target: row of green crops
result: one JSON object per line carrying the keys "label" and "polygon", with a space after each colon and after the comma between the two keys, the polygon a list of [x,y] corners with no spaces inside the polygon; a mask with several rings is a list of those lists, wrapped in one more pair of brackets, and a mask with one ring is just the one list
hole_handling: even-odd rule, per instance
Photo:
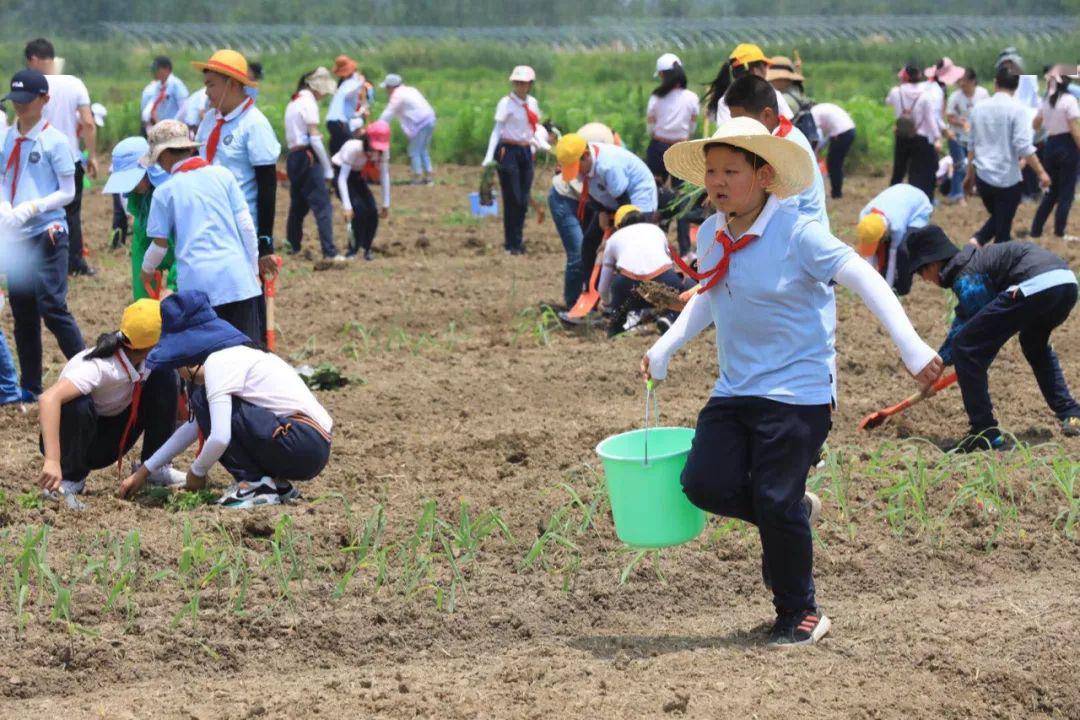
{"label": "row of green crops", "polygon": [[[654,52],[609,49],[561,53],[542,45],[518,47],[502,44],[394,41],[372,51],[341,48],[358,59],[367,77],[377,80],[390,71],[402,73],[408,82],[420,88],[436,108],[439,120],[432,152],[437,162],[478,163],[483,156],[490,132],[495,103],[508,90],[506,78],[512,65],[529,63],[538,71],[535,93],[545,116],[565,130],[597,119],[617,129],[629,147],[642,154],[648,141],[643,112],[653,84]],[[791,54],[797,48],[804,58],[808,92],[819,101],[838,102],[853,115],[860,135],[849,162],[862,167],[883,165],[891,155],[891,115],[881,100],[894,81],[897,67],[912,59],[927,65],[944,54],[979,71],[985,83],[991,76],[994,59],[1002,46],[1014,41],[1006,38],[949,46],[931,43],[836,42],[827,44],[812,42],[798,48],[765,46],[766,52]],[[58,53],[67,58],[67,70],[85,78],[94,99],[107,105],[110,117],[100,133],[102,147],[110,147],[122,138],[139,132],[138,106],[141,89],[149,80],[149,62],[154,55],[165,52],[172,57],[178,75],[193,87],[201,81],[188,62],[203,55],[184,48],[136,47],[118,42],[56,42]],[[281,138],[284,108],[302,72],[320,65],[331,65],[334,57],[313,49],[301,38],[286,51],[260,57],[266,71],[259,102]],[[1032,71],[1038,72],[1042,65],[1080,57],[1080,35],[1067,35],[1051,45],[1017,42]],[[680,50],[694,88],[701,96],[728,49],[699,47]],[[21,42],[0,42],[3,73],[12,73],[21,66]],[[405,139],[395,127],[393,153],[400,159],[405,153]],[[380,90],[375,109],[379,113],[387,98]]]}

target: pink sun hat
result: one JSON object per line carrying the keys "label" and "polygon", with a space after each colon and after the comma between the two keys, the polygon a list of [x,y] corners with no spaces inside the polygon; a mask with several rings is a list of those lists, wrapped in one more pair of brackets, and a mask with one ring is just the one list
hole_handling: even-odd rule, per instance
{"label": "pink sun hat", "polygon": [[948,86],[952,86],[962,78],[966,72],[964,67],[957,66],[949,57],[943,57],[936,65],[926,68],[923,75],[929,80],[936,80],[941,82]]}
{"label": "pink sun hat", "polygon": [[389,149],[390,145],[391,129],[389,124],[381,119],[368,125],[366,135],[370,149],[378,151],[384,151]]}

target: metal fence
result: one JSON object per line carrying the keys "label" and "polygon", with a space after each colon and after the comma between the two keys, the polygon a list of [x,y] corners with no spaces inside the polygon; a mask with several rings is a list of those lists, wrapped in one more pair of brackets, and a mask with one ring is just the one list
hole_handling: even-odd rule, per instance
{"label": "metal fence", "polygon": [[812,41],[920,41],[959,43],[1002,37],[1045,42],[1077,28],[1077,19],[1048,16],[867,16],[863,17],[791,16],[783,17],[685,19],[657,21],[628,21],[617,18],[595,18],[587,25],[552,28],[524,27],[431,27],[176,24],[131,23],[104,22],[107,31],[131,43],[183,45],[199,49],[230,47],[262,53],[288,52],[298,41],[320,50],[332,51],[344,47],[374,47],[392,40],[456,40],[464,42],[488,42],[514,45],[543,44],[558,50],[568,50],[613,47],[632,49],[682,48],[767,38],[771,42]]}

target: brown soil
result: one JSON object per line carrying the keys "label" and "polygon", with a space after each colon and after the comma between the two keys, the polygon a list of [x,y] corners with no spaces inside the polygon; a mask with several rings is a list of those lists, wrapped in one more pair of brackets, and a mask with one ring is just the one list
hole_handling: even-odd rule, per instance
{"label": "brown soil", "polygon": [[[867,435],[854,429],[861,416],[910,394],[914,388],[883,331],[847,291],[838,291],[841,403],[829,444],[850,462],[851,507],[846,518],[828,496],[818,535],[816,573],[819,600],[833,620],[833,634],[816,649],[783,653],[761,647],[771,616],[771,599],[760,583],[756,532],[722,532],[718,521],[695,543],[663,552],[660,579],[648,557],[619,585],[620,573],[632,556],[621,552],[607,510],[574,541],[581,555],[552,548],[549,570],[521,568],[529,547],[569,496],[557,483],[570,482],[589,502],[598,440],[641,425],[643,400],[636,363],[653,338],[633,335],[609,341],[596,331],[563,331],[541,307],[559,304],[563,253],[551,222],[527,227],[530,254],[522,259],[501,253],[501,221],[462,222],[478,172],[447,167],[435,188],[395,187],[393,216],[378,231],[376,260],[332,273],[313,273],[312,262],[287,262],[277,306],[280,350],[296,364],[334,363],[357,382],[320,396],[336,420],[334,455],[324,476],[302,487],[308,502],[252,514],[203,508],[181,513],[115,499],[112,471],[96,472],[89,482],[88,510],[22,509],[12,498],[30,488],[39,466],[35,412],[2,407],[0,486],[9,499],[1,509],[0,716],[16,718],[533,717],[1080,718],[1080,546],[1053,525],[1062,503],[1047,490],[1029,490],[1036,471],[1014,452],[1001,481],[1014,486],[1020,515],[993,538],[988,512],[966,503],[938,531],[897,533],[885,522],[882,490],[892,481],[873,468],[878,447],[916,435],[940,442],[967,427],[955,387]],[[409,535],[427,498],[437,501],[438,516],[456,524],[461,501],[476,515],[497,508],[515,540],[492,534],[466,569],[453,614],[439,608],[430,588],[405,596],[397,579],[376,591],[372,569],[359,571],[342,598],[333,598],[355,527],[381,502],[391,541]],[[26,525],[49,524],[48,563],[66,581],[117,536],[139,529],[143,570],[131,614],[104,608],[105,593],[88,577],[74,592],[71,619],[94,636],[50,620],[51,594],[30,594],[28,627],[18,633],[12,593],[13,565]],[[113,328],[129,294],[126,255],[105,249],[111,205],[97,193],[87,195],[85,217],[98,278],[72,280],[69,300],[87,338]],[[151,577],[160,570],[178,572],[186,523],[221,548],[224,536],[250,561],[251,587],[244,614],[235,613],[220,581],[207,580],[197,623],[176,616],[191,595],[174,577]],[[1062,439],[1014,342],[993,366],[992,389],[1003,425],[1029,441],[1062,444],[1035,454],[1074,457],[1080,442]],[[659,392],[665,424],[692,425],[714,379],[715,357],[707,332],[680,355]],[[275,526],[286,513],[307,565],[284,601],[272,565]],[[947,294],[919,283],[905,304],[920,332],[934,343],[944,336],[948,311]],[[831,214],[839,236],[850,240],[858,209],[885,181],[857,176]],[[1074,319],[1054,335],[1066,376],[1080,383],[1080,325]],[[984,214],[974,205],[940,209],[935,217],[958,242],[966,239]],[[900,472],[918,445],[888,445],[879,467]],[[950,475],[929,498],[936,517],[955,496],[959,478]],[[48,380],[62,368],[62,356],[46,333]],[[1045,241],[1080,267],[1080,246]],[[446,588],[450,572],[444,558],[429,580]],[[278,229],[283,230],[288,195],[281,193]],[[1034,209],[1023,206],[1016,227],[1025,227]],[[211,481],[219,489],[227,482],[218,468]],[[311,219],[305,246],[316,247]]]}

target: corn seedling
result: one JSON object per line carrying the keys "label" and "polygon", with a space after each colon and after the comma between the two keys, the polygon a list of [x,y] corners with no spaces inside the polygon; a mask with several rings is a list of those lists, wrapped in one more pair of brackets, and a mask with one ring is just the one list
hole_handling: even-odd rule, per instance
{"label": "corn seedling", "polygon": [[1065,453],[1064,449],[1050,463],[1050,486],[1059,493],[1065,506],[1056,516],[1053,524],[1054,528],[1061,531],[1067,537],[1074,540],[1077,536],[1076,528],[1080,520],[1080,483],[1077,478],[1080,473],[1080,466]]}
{"label": "corn seedling", "polygon": [[663,584],[667,583],[666,578],[663,573],[660,565],[661,555],[661,550],[657,549],[647,550],[637,550],[633,548],[622,548],[615,552],[619,554],[631,554],[629,562],[623,568],[619,577],[619,585],[625,585],[629,580],[635,568],[647,557],[651,558],[653,569],[657,579]]}
{"label": "corn seedling", "polygon": [[19,495],[16,499],[19,506],[24,510],[40,509],[44,507],[44,499],[40,491],[34,490],[29,490]]}
{"label": "corn seedling", "polygon": [[853,521],[850,503],[851,471],[850,463],[847,463],[843,450],[827,451],[825,459],[826,465],[814,478],[814,486],[826,500],[834,504],[838,512],[840,521],[845,529],[849,539],[855,539],[856,527]]}
{"label": "corn seedling", "polygon": [[[375,570],[374,590],[377,592],[385,582],[387,577],[387,559],[390,548],[384,547],[382,541],[386,522],[382,504],[376,504],[368,518],[364,522],[362,528],[352,532],[350,545],[340,550],[347,556],[348,569],[336,585],[334,593],[336,599],[344,595],[351,580],[362,569],[371,568]],[[352,516],[350,508],[346,500],[346,512],[351,521]]]}
{"label": "corn seedling", "polygon": [[305,548],[303,540],[294,530],[292,518],[286,514],[281,516],[275,527],[273,535],[269,542],[271,553],[264,565],[268,565],[278,585],[279,600],[284,600],[295,610],[293,602],[293,583],[298,583],[302,591],[307,572],[307,560],[312,554],[309,536]]}
{"label": "corn seedling", "polygon": [[975,474],[960,484],[956,494],[944,513],[947,519],[959,506],[970,505],[994,523],[994,529],[986,544],[986,550],[991,550],[1000,534],[1008,523],[1015,521],[1018,517],[1013,488],[998,459],[992,455],[973,459],[982,466],[975,468]]}
{"label": "corn seedling", "polygon": [[518,314],[517,325],[514,338],[515,342],[524,337],[531,338],[538,346],[549,346],[553,335],[557,332],[561,332],[563,328],[562,324],[556,312],[547,304],[540,307],[527,307]]}
{"label": "corn seedling", "polygon": [[913,529],[921,534],[932,530],[935,526],[935,519],[932,514],[929,503],[930,490],[941,482],[942,476],[941,472],[935,474],[930,468],[921,448],[917,448],[914,460],[905,460],[905,466],[898,474],[893,484],[881,491],[881,496],[886,502],[884,517],[891,528],[900,536]]}

